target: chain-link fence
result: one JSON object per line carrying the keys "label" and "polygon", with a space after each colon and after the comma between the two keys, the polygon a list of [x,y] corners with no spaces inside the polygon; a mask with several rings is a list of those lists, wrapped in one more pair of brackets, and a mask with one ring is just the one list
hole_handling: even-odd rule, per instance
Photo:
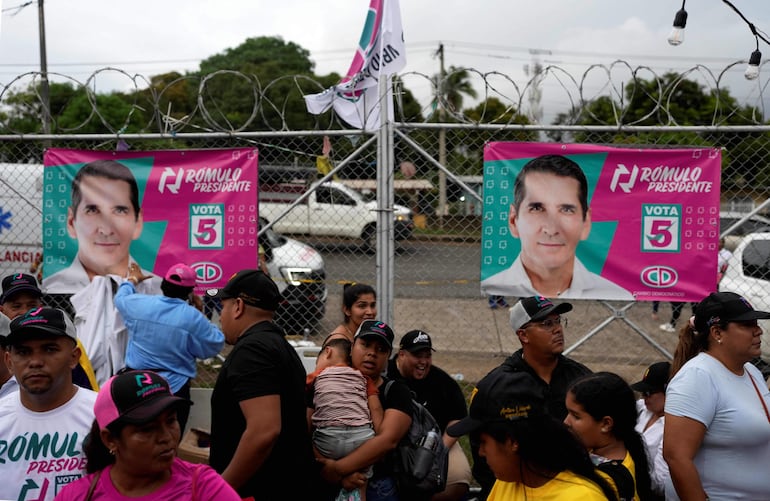
{"label": "chain-link fence", "polygon": [[[270,132],[201,132],[165,131],[140,134],[57,134],[45,136],[0,135],[0,255],[3,274],[29,270],[41,257],[42,151],[47,147],[114,150],[129,147],[133,150],[258,147],[261,191],[267,202],[269,184],[307,184],[316,174],[325,134],[331,137],[331,165],[344,164],[328,186],[314,191],[304,203],[326,204],[327,227],[298,231],[264,209],[261,223],[274,226],[260,235],[272,276],[284,286],[285,303],[279,317],[295,341],[318,342],[342,321],[341,301],[344,282],[376,283],[377,255],[372,243],[372,219],[359,220],[358,208],[370,212],[378,175],[392,176],[396,205],[410,210],[412,226],[397,233],[394,261],[393,326],[398,336],[413,328],[430,332],[437,350],[433,362],[459,378],[474,382],[519,347],[517,339],[508,324],[508,312],[502,303],[492,303],[480,293],[482,154],[484,144],[490,141],[547,141],[623,145],[643,147],[710,146],[723,148],[721,232],[728,234],[727,245],[734,253],[720,287],[746,295],[757,308],[770,309],[763,295],[770,283],[770,238],[743,234],[770,230],[770,210],[767,206],[770,171],[770,130],[744,109],[730,111],[719,99],[712,103],[711,121],[700,125],[678,126],[687,110],[673,107],[662,87],[651,110],[631,120],[620,119],[610,125],[594,119],[600,114],[595,100],[575,99],[567,120],[558,125],[530,125],[515,112],[524,102],[518,95],[494,113],[462,113],[445,101],[446,123],[395,123],[393,171],[377,166],[377,143],[370,133],[337,129],[334,118],[324,130],[287,130],[285,119],[280,127],[253,126]],[[650,302],[622,303],[575,301],[565,333],[571,356],[595,370],[614,370],[630,380],[639,377],[647,365],[673,352],[678,336],[659,327],[671,321],[672,305],[664,302],[654,314]],[[275,95],[258,95],[255,110],[281,114]],[[201,364],[198,385],[212,385],[219,361]],[[172,123],[161,98],[151,108],[164,124]],[[324,262],[312,268],[303,264],[316,251]],[[687,304],[676,326],[681,326],[691,314]],[[493,78],[486,78],[487,95],[492,95]],[[674,89],[682,87],[682,80],[674,80]],[[272,171],[281,175],[263,179]],[[185,127],[195,121],[186,117]]]}

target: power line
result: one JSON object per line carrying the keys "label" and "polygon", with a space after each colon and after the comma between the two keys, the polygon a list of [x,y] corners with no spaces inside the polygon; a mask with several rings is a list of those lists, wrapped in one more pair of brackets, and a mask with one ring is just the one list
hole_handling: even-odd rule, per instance
{"label": "power line", "polygon": [[[634,59],[657,60],[687,61],[691,61],[696,57],[692,56],[676,56],[624,53],[601,52],[591,51],[574,51],[554,49],[549,50],[555,56],[603,57],[627,60]],[[529,54],[532,48],[522,47],[512,47],[497,45],[455,41],[450,42],[446,42],[447,45],[460,47],[468,49],[475,49],[519,53],[524,53]],[[735,58],[723,57],[707,57],[697,56],[697,61],[702,61],[722,63],[729,62],[735,62]]]}
{"label": "power line", "polygon": [[[184,59],[182,60],[156,60],[134,61],[106,62],[90,62],[82,63],[78,62],[72,63],[51,63],[50,66],[60,66],[64,67],[83,66],[111,66],[126,65],[149,64],[173,64],[198,63],[203,59]],[[31,67],[36,66],[35,64],[25,63],[0,63],[0,67]]]}
{"label": "power line", "polygon": [[31,0],[22,4],[11,7],[5,8],[3,8],[0,12],[4,13],[7,12],[15,11],[14,15],[18,14],[21,10],[28,6],[32,5],[35,1]]}

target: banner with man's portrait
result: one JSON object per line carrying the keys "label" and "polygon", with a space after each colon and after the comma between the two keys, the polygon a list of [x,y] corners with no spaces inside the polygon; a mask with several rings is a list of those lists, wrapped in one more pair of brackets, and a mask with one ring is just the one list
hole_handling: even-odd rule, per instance
{"label": "banner with man's portrait", "polygon": [[161,277],[173,265],[181,262],[190,265],[198,274],[198,291],[221,286],[238,270],[257,267],[257,150],[253,148],[232,149],[148,151],[122,152],[52,149],[46,151],[44,160],[43,233],[44,276],[42,285],[50,293],[76,293],[95,276],[114,275],[125,278],[129,263],[135,262],[144,270]]}
{"label": "banner with man's portrait", "polygon": [[719,230],[721,155],[720,149],[637,149],[575,144],[493,142],[486,146],[484,154],[484,204],[482,234],[481,290],[486,294],[519,297],[535,295],[566,299],[697,301],[716,289]]}

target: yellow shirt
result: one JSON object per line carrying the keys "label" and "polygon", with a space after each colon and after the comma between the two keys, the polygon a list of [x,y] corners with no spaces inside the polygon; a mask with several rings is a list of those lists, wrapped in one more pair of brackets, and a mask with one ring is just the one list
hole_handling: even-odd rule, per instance
{"label": "yellow shirt", "polygon": [[[621,464],[629,471],[633,479],[635,486],[636,484],[635,463],[632,458],[629,452],[627,452]],[[597,469],[598,473],[608,482],[617,495],[617,489],[614,480],[607,474],[602,471]],[[633,501],[640,501],[638,490],[635,489]]]}
{"label": "yellow shirt", "polygon": [[[628,469],[632,476],[634,480],[634,484],[636,485],[636,481],[635,464],[629,452],[627,452],[622,464]],[[638,494],[638,490],[635,490],[634,501],[641,501]]]}
{"label": "yellow shirt", "polygon": [[577,475],[569,471],[564,471],[540,487],[528,487],[518,482],[512,482],[496,481],[487,499],[489,501],[530,501],[534,500],[545,501],[571,501],[575,500],[588,501],[607,501],[606,497],[599,486],[586,478]]}

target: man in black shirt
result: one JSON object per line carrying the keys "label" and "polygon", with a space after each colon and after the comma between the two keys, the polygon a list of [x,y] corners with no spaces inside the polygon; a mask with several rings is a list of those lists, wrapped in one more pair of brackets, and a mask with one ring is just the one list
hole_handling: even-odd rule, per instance
{"label": "man in black shirt", "polygon": [[[442,431],[452,424],[467,416],[467,408],[465,398],[457,382],[443,370],[432,364],[432,340],[428,333],[420,330],[412,330],[401,338],[398,355],[389,362],[388,378],[403,380],[412,391],[416,400],[427,408],[436,420]],[[433,496],[432,501],[461,500],[468,493],[471,476],[470,465],[456,438],[443,434],[443,440],[449,452],[448,463],[447,485],[444,491]]]}
{"label": "man in black shirt", "polygon": [[[560,316],[572,310],[572,305],[568,303],[555,304],[550,300],[542,296],[533,296],[522,299],[511,308],[510,317],[510,324],[519,338],[522,348],[511,355],[499,366],[491,371],[490,374],[500,371],[515,372],[526,372],[534,377],[528,380],[537,385],[534,390],[541,393],[546,403],[546,412],[561,421],[566,417],[567,411],[565,403],[566,393],[571,383],[582,376],[591,373],[590,369],[578,362],[564,356],[564,334],[563,327],[567,322]],[[482,487],[480,499],[486,499],[495,479],[484,458],[478,456],[478,445],[472,436],[471,445],[474,460],[473,475]]]}
{"label": "man in black shirt", "polygon": [[318,471],[314,469],[310,438],[307,427],[304,395],[305,371],[296,351],[285,339],[282,329],[271,321],[281,298],[276,284],[260,270],[242,270],[232,277],[225,286],[213,294],[222,300],[221,325],[227,343],[233,346],[219,373],[211,399],[212,411],[210,465],[244,497],[253,496],[259,500],[312,499]]}

